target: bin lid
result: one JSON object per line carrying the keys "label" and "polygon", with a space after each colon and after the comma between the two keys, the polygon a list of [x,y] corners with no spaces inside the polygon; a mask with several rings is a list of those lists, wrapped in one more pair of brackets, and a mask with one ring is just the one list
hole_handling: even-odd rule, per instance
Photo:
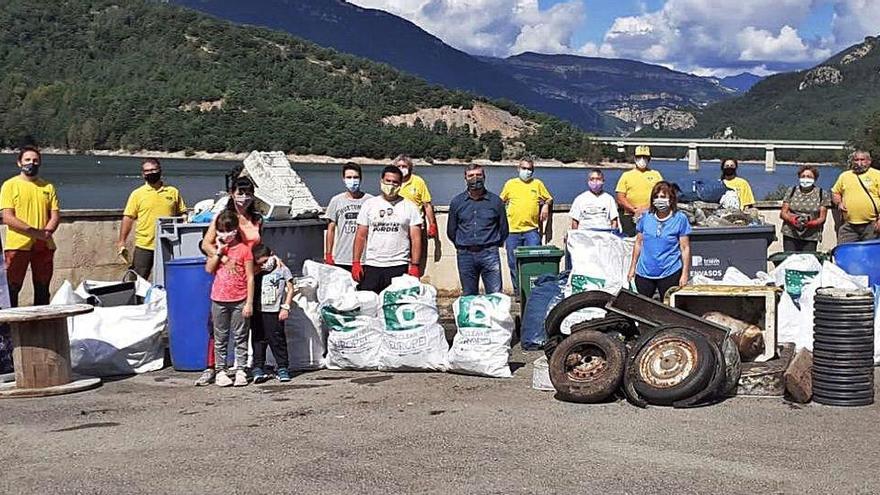
{"label": "bin lid", "polygon": [[552,245],[548,245],[546,246],[522,246],[515,249],[514,254],[516,258],[560,258],[565,254],[562,250]]}
{"label": "bin lid", "polygon": [[185,257],[168,260],[163,263],[166,265],[189,265],[206,264],[207,258],[203,256],[197,256],[195,257]]}

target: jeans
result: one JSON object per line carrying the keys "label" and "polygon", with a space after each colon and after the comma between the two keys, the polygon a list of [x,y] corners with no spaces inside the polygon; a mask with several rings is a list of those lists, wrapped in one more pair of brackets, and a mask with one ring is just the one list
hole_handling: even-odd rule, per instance
{"label": "jeans", "polygon": [[846,223],[838,230],[838,244],[842,244],[852,242],[856,242],[877,239],[877,234],[874,222],[863,224],[856,224]]}
{"label": "jeans", "polygon": [[679,285],[680,279],[682,274],[682,270],[678,270],[673,274],[663,278],[655,279],[643,277],[637,274],[635,277],[635,283],[638,293],[644,296],[652,298],[654,297],[655,292],[659,292],[660,301],[663,301],[667,291],[671,288]]}
{"label": "jeans", "polygon": [[475,295],[479,294],[479,280],[482,279],[486,294],[502,292],[502,284],[499,247],[488,247],[478,251],[471,251],[464,249],[457,250],[457,263],[463,296]]}
{"label": "jeans", "polygon": [[227,361],[227,350],[229,334],[232,333],[235,345],[235,365],[237,369],[246,369],[248,357],[249,319],[242,315],[246,300],[235,302],[222,302],[212,301],[212,318],[214,326],[214,345],[215,367],[218,371],[226,369]]}
{"label": "jeans", "polygon": [[518,233],[511,232],[505,242],[505,247],[507,254],[508,265],[509,265],[514,292],[518,291],[518,284],[516,272],[516,260],[514,252],[517,247],[524,246],[539,246],[541,242],[539,231],[534,229],[529,231]]}
{"label": "jeans", "polygon": [[265,364],[267,347],[271,348],[275,360],[277,369],[287,368],[289,364],[287,344],[285,330],[285,322],[278,319],[279,312],[257,312],[252,318],[251,322],[253,355],[253,368],[264,368]]}

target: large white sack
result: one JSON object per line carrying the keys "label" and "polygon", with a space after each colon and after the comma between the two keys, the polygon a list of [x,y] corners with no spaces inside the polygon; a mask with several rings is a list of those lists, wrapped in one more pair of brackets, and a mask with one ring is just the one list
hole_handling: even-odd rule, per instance
{"label": "large white sack", "polygon": [[421,283],[417,278],[407,275],[392,279],[391,285],[381,293],[382,347],[379,366],[380,370],[424,370],[445,371],[448,367],[447,354],[449,349],[443,328],[439,323],[439,316],[436,304],[436,291],[434,287]]}
{"label": "large white sack", "polygon": [[382,342],[381,322],[378,317],[379,306],[379,295],[368,291],[349,292],[332,303],[321,307],[322,320],[329,331],[327,338],[327,353],[323,362],[325,367],[332,369],[374,370],[378,368]]}
{"label": "large white sack", "polygon": [[[68,318],[68,330],[70,341],[71,365],[75,373],[91,376],[110,376],[149,372],[161,369],[164,363],[165,348],[162,337],[167,323],[167,302],[165,290],[152,286],[141,278],[136,285],[136,294],[147,299],[145,304],[113,307],[95,307],[93,312]],[[75,291],[69,282],[65,281],[53,297],[51,304],[75,304],[84,303],[86,293],[82,285]],[[95,286],[95,282],[89,281],[89,286]]]}
{"label": "large white sack", "polygon": [[290,369],[297,370],[311,370],[321,368],[325,349],[321,320],[320,306],[317,297],[317,280],[311,277],[301,277],[294,280],[296,293],[293,298],[288,320],[285,324],[285,330]]}
{"label": "large white sack", "polygon": [[303,274],[318,281],[316,297],[321,306],[328,304],[334,300],[356,291],[356,283],[349,272],[341,268],[317,262],[310,260],[306,260],[303,265]]}
{"label": "large white sack", "polygon": [[571,273],[567,290],[571,294],[597,289],[615,292],[621,288],[629,286],[628,273],[632,259],[633,245],[632,240],[622,239],[611,232],[584,230],[572,230],[568,232],[566,244],[568,252],[571,258]]}
{"label": "large white sack", "polygon": [[510,312],[511,300],[507,295],[499,294],[464,296],[455,301],[453,307],[457,330],[452,346],[448,354],[449,367],[450,371],[500,378],[512,377],[508,363],[514,322]]}

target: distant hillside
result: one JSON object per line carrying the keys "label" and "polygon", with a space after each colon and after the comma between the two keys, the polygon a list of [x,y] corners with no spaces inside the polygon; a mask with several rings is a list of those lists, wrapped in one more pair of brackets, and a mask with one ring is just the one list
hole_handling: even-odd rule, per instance
{"label": "distant hillside", "polygon": [[563,101],[572,106],[595,109],[625,122],[620,130],[630,132],[643,126],[658,129],[687,129],[695,124],[691,111],[732,96],[734,91],[701,77],[671,70],[661,66],[623,59],[611,59],[565,55],[545,55],[533,53],[526,53],[504,59],[482,58],[506,71],[519,81],[547,97]]}
{"label": "distant hillside", "polygon": [[748,91],[757,83],[764,79],[764,78],[748,72],[744,72],[733,76],[729,76],[718,79],[716,79],[722,86],[733,89],[741,93],[744,93]]}
{"label": "distant hillside", "polygon": [[269,0],[253,1],[231,0],[170,0],[176,4],[195,9],[231,21],[281,30],[337,50],[384,63],[445,87],[473,92],[487,97],[508,99],[532,110],[547,113],[569,121],[586,130],[607,131],[616,127],[617,121],[586,106],[574,106],[564,101],[544,96],[495,67],[449,46],[409,21],[383,11],[362,8],[340,0]]}
{"label": "distant hillside", "polygon": [[568,161],[596,156],[584,134],[567,123],[508,103],[496,103],[504,111],[529,123],[514,135],[493,131],[481,135],[470,127],[418,121],[411,126],[383,124],[382,118],[442,107],[466,109],[474,107],[474,95],[447,90],[383,65],[330,50],[277,31],[237,25],[169,4],[143,0],[85,0],[64,3],[5,0],[0,6],[0,147],[14,147],[26,142],[74,150],[114,149],[174,151],[191,150],[242,152],[257,149],[337,156],[386,157],[401,152],[438,158],[496,157],[525,153]]}
{"label": "distant hillside", "polygon": [[815,139],[849,139],[866,132],[865,127],[871,120],[870,116],[880,109],[880,37],[868,37],[864,42],[846,49],[812,69],[770,76],[758,83],[742,96],[712,105],[696,115],[697,124],[694,128],[683,131],[670,131],[663,134],[696,137],[731,136],[737,138]]}

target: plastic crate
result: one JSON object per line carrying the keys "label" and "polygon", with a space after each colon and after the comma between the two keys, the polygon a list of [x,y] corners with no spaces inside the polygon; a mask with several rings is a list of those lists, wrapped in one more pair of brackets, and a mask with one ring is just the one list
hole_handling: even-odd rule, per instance
{"label": "plastic crate", "polygon": [[245,174],[255,183],[255,197],[265,205],[265,217],[275,219],[283,219],[317,217],[322,210],[305,183],[293,169],[285,154],[281,152],[263,152],[253,151],[244,161]]}

